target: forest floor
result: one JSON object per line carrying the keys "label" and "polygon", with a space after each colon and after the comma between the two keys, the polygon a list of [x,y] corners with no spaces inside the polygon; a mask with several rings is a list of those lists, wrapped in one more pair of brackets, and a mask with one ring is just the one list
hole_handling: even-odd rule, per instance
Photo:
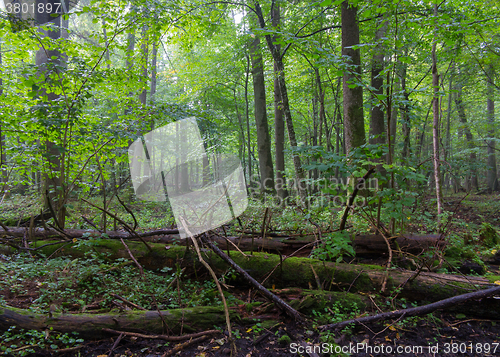
{"label": "forest floor", "polygon": [[[439,311],[427,315],[348,328],[341,331],[321,331],[314,320],[322,313],[318,311],[309,316],[311,324],[299,325],[275,309],[266,310],[265,317],[260,322],[252,325],[240,325],[234,320],[232,329],[238,356],[420,356],[500,356],[500,321],[472,318],[463,314],[455,314]],[[446,205],[453,215],[454,224],[449,226],[448,233],[454,233],[476,244],[472,248],[481,258],[483,253],[493,249],[481,246],[477,239],[477,230],[486,223],[500,231],[500,200],[498,195],[470,195],[463,199],[464,194],[445,197]],[[109,337],[98,340],[86,340],[67,353],[62,349],[57,353],[35,347],[35,353],[23,354],[8,354],[0,351],[0,355],[48,356],[56,355],[61,357],[80,356],[98,357],[111,356],[117,357],[128,356],[155,357],[171,355],[177,344],[159,339],[146,339],[124,335],[115,347],[116,337]],[[179,348],[178,356],[208,357],[213,356],[230,356],[231,346],[226,334],[221,333],[200,342]],[[0,277],[0,301],[14,307],[27,308],[41,296],[39,283],[25,279],[15,294],[9,286],[3,285]],[[431,220],[411,223],[407,229],[414,232],[425,233],[432,232]],[[237,287],[229,291],[239,301],[248,301],[248,289]],[[498,275],[499,266],[487,260],[487,272]],[[404,308],[406,301],[397,301],[391,308]],[[344,311],[339,313],[342,319],[353,317]],[[196,286],[193,293],[202,294],[203,287]],[[251,302],[266,301],[258,294]],[[16,347],[24,345],[17,342]],[[335,353],[340,350],[346,353]],[[421,209],[426,210],[425,204]]]}

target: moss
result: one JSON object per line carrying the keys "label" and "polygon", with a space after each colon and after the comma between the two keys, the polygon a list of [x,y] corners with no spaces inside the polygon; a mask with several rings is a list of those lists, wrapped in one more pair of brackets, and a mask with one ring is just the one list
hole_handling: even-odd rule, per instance
{"label": "moss", "polygon": [[283,345],[289,345],[291,343],[291,339],[288,335],[284,335],[282,336],[278,339],[278,342]]}
{"label": "moss", "polygon": [[495,283],[496,281],[500,281],[500,275],[487,275],[489,276],[485,276],[488,280],[491,283]]}
{"label": "moss", "polygon": [[487,223],[483,223],[481,229],[480,228],[479,238],[480,242],[485,246],[491,248],[500,243],[500,237],[497,232],[491,225]]}

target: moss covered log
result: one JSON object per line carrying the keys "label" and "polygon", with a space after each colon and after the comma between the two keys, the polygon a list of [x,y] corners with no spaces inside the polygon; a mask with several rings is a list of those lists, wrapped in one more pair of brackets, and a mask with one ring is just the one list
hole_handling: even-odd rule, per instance
{"label": "moss covered log", "polygon": [[[58,332],[65,333],[78,332],[83,338],[101,338],[104,334],[101,329],[106,328],[130,332],[142,332],[163,334],[172,333],[189,332],[212,329],[216,326],[224,325],[224,313],[222,307],[205,306],[161,311],[161,315],[156,311],[140,311],[112,312],[104,314],[54,314],[50,315],[37,314],[30,311],[11,307],[0,306],[0,331],[6,330],[11,326],[21,329],[43,331],[50,328]],[[162,325],[165,320],[166,326]],[[237,315],[233,312],[233,317]]]}
{"label": "moss covered log", "polygon": [[[387,279],[386,290],[387,295],[399,289],[399,297],[404,297],[411,301],[425,301],[432,302],[491,286],[492,282],[488,278],[423,272],[414,277],[415,272],[396,269],[386,270],[380,266],[368,265],[353,265],[341,263],[325,262],[313,259],[292,257],[284,260],[266,281],[264,285],[268,287],[284,288],[289,287],[316,288],[319,281],[324,290],[347,290],[351,292],[380,292],[384,279]],[[137,259],[146,269],[155,270],[165,267],[174,267],[177,263],[189,269],[196,267],[202,269],[193,251],[181,246],[150,243],[153,251],[149,251],[142,242],[129,242],[128,245]],[[92,246],[69,243],[65,245],[49,245],[39,250],[48,256],[70,255],[74,257],[83,257],[85,252],[92,251],[96,254],[107,255],[109,259],[130,258],[120,241],[105,239],[97,239]],[[255,253],[251,256],[232,251],[230,255],[232,259],[258,281],[262,281],[280,262],[280,256],[266,253]],[[214,269],[224,273],[229,266],[211,251],[205,250],[206,259]],[[16,251],[12,247],[1,246],[4,253]],[[34,243],[33,247],[44,245],[51,241],[39,241]]]}

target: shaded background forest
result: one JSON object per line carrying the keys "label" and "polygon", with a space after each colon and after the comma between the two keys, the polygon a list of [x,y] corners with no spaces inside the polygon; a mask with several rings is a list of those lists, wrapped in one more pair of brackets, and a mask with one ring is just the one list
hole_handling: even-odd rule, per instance
{"label": "shaded background forest", "polygon": [[274,194],[282,201],[287,195],[318,203],[312,196],[343,194],[347,177],[364,175],[369,164],[385,165],[377,171],[380,188],[377,198],[391,220],[405,218],[420,188],[436,189],[437,212],[442,213],[441,191],[498,191],[496,99],[500,48],[498,4],[494,1],[349,1],[319,1],[271,2],[131,1],[80,1],[71,13],[40,29],[30,28],[15,32],[6,16],[1,23],[1,191],[3,200],[11,193],[39,192],[47,206],[52,202],[62,227],[74,199],[100,193],[105,209],[117,188],[126,188],[129,175],[127,149],[131,142],[156,127],[195,115],[208,145],[213,151],[236,154],[243,164],[247,181],[252,188]]}

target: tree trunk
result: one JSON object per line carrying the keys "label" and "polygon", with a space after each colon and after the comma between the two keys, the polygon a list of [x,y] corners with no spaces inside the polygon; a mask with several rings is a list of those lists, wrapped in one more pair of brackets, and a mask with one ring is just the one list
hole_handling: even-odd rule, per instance
{"label": "tree trunk", "polygon": [[[274,78],[273,82],[274,90],[274,112],[275,118],[274,122],[275,132],[275,151],[276,185],[276,189],[277,195],[282,203],[286,200],[287,194],[285,176],[285,157],[284,153],[285,147],[285,126],[283,114],[283,105],[280,94],[278,78],[278,71],[276,61],[273,59]],[[272,24],[276,31],[279,31],[280,27],[280,8],[279,3],[275,3],[272,11]],[[279,53],[281,53],[281,45],[275,44],[276,48]]]}
{"label": "tree trunk", "polygon": [[[8,188],[7,184],[8,178],[7,164],[6,145],[6,138],[4,132],[2,131],[3,127],[3,123],[0,119],[0,198],[6,192]],[[0,76],[0,97],[4,96],[3,95],[3,77]],[[1,38],[0,41],[0,68],[2,68],[2,57]]]}
{"label": "tree trunk", "polygon": [[[434,178],[436,191],[437,205],[437,213],[441,214],[443,210],[442,199],[441,185],[440,162],[439,133],[439,114],[440,116],[439,107],[439,77],[437,67],[436,49],[437,35],[435,32],[432,48],[432,82],[434,94],[433,101],[433,152],[434,174]],[[438,17],[438,5],[434,4],[434,16]]]}
{"label": "tree trunk", "polygon": [[[150,101],[151,105],[155,105],[155,98],[157,87],[157,59],[158,41],[153,41],[152,54],[151,73],[150,94]],[[153,130],[154,128],[153,122],[150,129]]]}
{"label": "tree trunk", "polygon": [[401,86],[403,93],[405,102],[402,108],[402,133],[403,147],[401,155],[402,161],[405,163],[407,163],[411,153],[411,141],[410,143],[411,135],[410,108],[409,97],[409,93],[407,89],[406,83],[407,71],[407,65],[403,63],[403,67],[401,71]]}
{"label": "tree trunk", "polygon": [[257,133],[257,141],[260,171],[261,191],[270,193],[274,191],[274,174],[271,150],[271,143],[268,126],[266,106],[265,81],[264,76],[264,67],[262,57],[260,50],[260,40],[257,35],[250,45],[250,53],[252,68],[254,96],[254,111]]}
{"label": "tree trunk", "polygon": [[376,97],[384,94],[383,82],[384,58],[385,47],[380,42],[381,42],[387,30],[387,21],[382,20],[382,22],[376,31],[374,41],[376,45],[374,50],[371,67],[371,87],[373,87],[372,98],[371,118],[370,122],[369,139],[369,144],[384,144],[386,131],[385,129],[384,118],[383,100]]}
{"label": "tree trunk", "polygon": [[[278,87],[288,134],[291,147],[296,148],[297,144],[289,102],[285,77],[285,71],[282,54],[276,47],[271,36],[268,33],[265,37],[269,49],[275,62],[276,74],[278,81]],[[304,171],[303,171],[300,157],[296,153],[292,153],[293,161],[296,175],[296,185],[301,201],[305,206],[307,203],[307,194],[306,185],[304,179]],[[259,24],[262,29],[266,29],[266,25],[260,4],[256,3],[256,13],[258,18]]]}
{"label": "tree trunk", "polygon": [[[60,150],[60,144],[46,140],[46,150],[47,168],[44,175],[42,192],[44,205],[44,208],[50,208],[55,211],[57,221],[60,227],[64,228],[66,209],[64,199],[64,156]],[[57,66],[64,65],[63,54],[57,49],[47,49],[41,48],[36,52],[35,61],[40,75],[49,70],[53,70],[51,66]],[[45,37],[54,40],[60,39],[63,35],[62,24],[62,16],[49,21],[55,25],[48,30],[40,30]],[[47,97],[48,104],[53,103],[59,99],[60,95],[54,92],[43,90]],[[62,125],[58,129],[54,128],[60,135],[64,128]],[[47,68],[50,62],[51,68]]]}
{"label": "tree trunk", "polygon": [[489,125],[489,139],[487,152],[488,156],[487,163],[488,168],[487,175],[487,183],[490,191],[499,191],[499,186],[497,172],[495,139],[496,135],[496,129],[494,105],[495,96],[494,93],[494,78],[495,72],[492,64],[490,64],[487,69],[487,117]]}
{"label": "tree trunk", "polygon": [[348,1],[344,1],[341,6],[342,38],[342,56],[346,56],[349,59],[346,65],[348,67],[344,70],[343,81],[344,131],[345,143],[347,154],[355,148],[365,144],[365,133],[363,107],[363,91],[362,87],[359,83],[361,80],[361,65],[360,50],[351,48],[359,44],[359,29],[357,17],[357,7],[351,6]]}
{"label": "tree trunk", "polygon": [[[471,150],[474,146],[472,134],[468,126],[467,121],[464,105],[462,99],[462,83],[458,82],[456,86],[456,93],[455,102],[457,109],[459,118],[461,123],[463,127],[463,132],[465,136],[467,143],[467,147]],[[476,163],[476,153],[470,152],[469,165],[470,169],[466,176],[466,189],[469,190],[473,188],[478,189],[478,184],[477,171],[474,166]]]}
{"label": "tree trunk", "polygon": [[148,54],[149,50],[148,46],[149,38],[147,31],[148,31],[148,26],[144,25],[142,29],[141,47],[142,57],[142,73],[143,89],[139,95],[139,100],[143,107],[145,107],[147,99],[147,93],[148,69]]}

